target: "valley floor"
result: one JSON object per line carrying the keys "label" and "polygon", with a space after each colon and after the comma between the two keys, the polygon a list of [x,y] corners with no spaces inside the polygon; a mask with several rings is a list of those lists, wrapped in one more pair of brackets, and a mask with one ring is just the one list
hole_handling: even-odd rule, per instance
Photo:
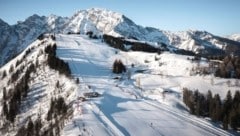
{"label": "valley floor", "polygon": [[[171,78],[172,80],[168,81],[159,75],[152,75],[152,73],[132,74],[132,79],[127,79],[127,75],[123,76],[123,80],[117,80],[113,78],[119,75],[112,74],[111,69],[113,63],[115,59],[122,59],[125,64],[130,68],[131,63],[139,64],[142,69],[147,68],[139,63],[139,59],[144,56],[137,57],[135,53],[130,53],[121,52],[108,46],[100,40],[90,40],[87,36],[77,35],[57,35],[57,47],[58,45],[57,55],[62,59],[69,63],[73,76],[80,79],[79,87],[74,106],[74,114],[73,118],[65,127],[62,135],[68,136],[89,135],[95,136],[102,135],[123,135],[128,136],[133,135],[137,136],[154,135],[162,136],[189,135],[220,135],[222,136],[231,134],[219,128],[217,125],[210,122],[205,119],[195,117],[186,112],[185,107],[181,101],[181,93],[180,91],[181,85],[178,81],[190,77],[182,77],[180,80],[181,75]],[[84,103],[76,99],[81,96],[86,92],[97,92],[101,94],[101,96],[96,98],[90,98]],[[169,88],[178,90],[174,94],[164,95],[161,90],[160,85],[164,86],[167,81]],[[138,89],[136,80],[141,77],[141,81],[142,89]],[[154,86],[158,80],[163,81],[162,84],[158,84]]]}

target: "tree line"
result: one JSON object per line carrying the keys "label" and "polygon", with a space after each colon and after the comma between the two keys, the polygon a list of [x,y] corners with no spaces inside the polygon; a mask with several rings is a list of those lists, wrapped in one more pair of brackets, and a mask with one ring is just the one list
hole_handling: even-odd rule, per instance
{"label": "tree line", "polygon": [[[23,101],[27,96],[29,91],[29,87],[28,83],[30,82],[31,78],[31,73],[35,73],[36,69],[39,65],[37,59],[36,62],[37,63],[29,62],[26,67],[25,64],[21,64],[27,56],[31,53],[32,48],[27,49],[22,59],[16,61],[15,68],[12,64],[8,71],[10,77],[7,84],[13,86],[8,89],[5,87],[3,87],[2,96],[3,96],[2,103],[2,109],[1,107],[2,113],[1,118],[3,118],[4,124],[1,129],[8,130],[11,126],[15,124],[16,117],[20,110],[21,105]],[[64,124],[65,114],[69,114],[68,111],[68,105],[66,105],[64,98],[60,97],[56,99],[51,99],[50,108],[47,114],[46,119],[50,124],[48,128],[40,129],[44,126],[41,121],[41,114],[36,120],[32,120],[29,117],[27,124],[22,126],[18,130],[16,135],[23,136],[28,136],[51,135],[60,135],[60,128],[62,128]],[[69,76],[71,73],[68,64],[63,61],[56,56],[56,44],[46,46],[43,52],[47,53],[47,58],[46,63],[49,67],[58,71],[62,74]],[[6,69],[2,73],[0,78],[5,78],[7,75]],[[50,36],[51,40],[55,40],[55,36]]]}
{"label": "tree line", "polygon": [[28,120],[27,124],[22,126],[17,132],[16,136],[47,136],[45,135],[51,136],[60,135],[60,127],[61,129],[63,125],[61,119],[62,118],[63,118],[67,112],[68,107],[67,106],[65,102],[63,97],[60,97],[56,99],[51,98],[50,107],[47,114],[46,120],[50,122],[48,129],[44,129],[44,132],[42,129],[44,125],[42,122],[40,113],[37,118],[34,122],[31,118],[28,118]]}
{"label": "tree line", "polygon": [[236,78],[240,79],[240,57],[238,56],[227,56],[221,61],[223,62],[219,64],[215,74],[215,76],[219,77],[228,78]]}
{"label": "tree line", "polygon": [[[36,70],[34,65],[32,62],[27,69],[24,75],[16,82],[16,80],[19,78],[14,76],[10,77],[15,79],[10,79],[11,82],[15,84],[14,85],[13,88],[8,90],[4,87],[3,90],[3,105],[2,109],[4,117],[9,121],[12,123],[13,123],[20,109],[20,106],[23,99],[27,97],[28,90],[29,88],[28,83],[30,79],[30,74]],[[16,75],[14,74],[13,74],[11,75]]]}
{"label": "tree line", "polygon": [[38,118],[34,121],[33,122],[31,118],[28,118],[28,120],[27,125],[23,125],[17,132],[15,136],[39,136],[41,135],[40,131],[43,125],[41,119],[39,115]]}
{"label": "tree line", "polygon": [[183,101],[187,106],[189,109],[191,114],[198,115],[196,116],[210,117],[213,121],[222,123],[223,129],[228,130],[229,125],[230,125],[232,129],[236,130],[240,128],[240,92],[238,91],[235,92],[234,97],[232,97],[231,91],[228,91],[226,96],[224,100],[222,102],[218,93],[213,96],[211,91],[209,90],[207,94],[205,95],[201,93],[197,90],[193,91],[186,88],[184,88],[183,91]]}
{"label": "tree line", "polygon": [[67,111],[67,106],[63,97],[60,97],[56,99],[51,99],[50,108],[48,111],[47,115],[47,119],[48,121],[51,120],[53,120],[51,119],[55,117],[53,116],[60,115],[64,115]]}
{"label": "tree line", "polygon": [[67,63],[60,59],[56,56],[56,51],[57,47],[56,44],[52,44],[54,45],[50,45],[46,46],[44,50],[47,55],[48,53],[47,65],[48,63],[49,67],[58,71],[59,71],[60,74],[63,74],[67,76],[68,78],[71,74],[71,71],[69,67],[68,63]]}
{"label": "tree line", "polygon": [[[134,51],[141,51],[154,53],[155,52],[160,52],[164,50],[167,50],[167,45],[163,43],[160,43],[161,47],[162,48],[156,48],[149,44],[145,42],[140,42],[128,41],[121,37],[116,37],[104,34],[103,36],[103,40],[110,46],[114,48],[115,48],[125,51],[131,50]],[[131,45],[129,49],[126,48],[125,45]]]}
{"label": "tree line", "polygon": [[[20,105],[21,105],[23,99],[27,97],[27,92],[28,94],[29,87],[28,83],[30,79],[30,74],[35,72],[36,70],[36,68],[34,64],[32,63],[28,64],[28,66],[23,65],[19,65],[23,62],[27,55],[29,55],[34,47],[30,48],[28,48],[21,59],[16,61],[15,66],[11,65],[9,69],[9,75],[10,77],[7,84],[9,84],[7,85],[13,84],[13,87],[7,90],[6,87],[3,87],[3,92],[2,90],[3,95],[3,99],[2,104],[3,104],[2,108],[3,118],[10,122],[10,123],[14,123],[16,116],[18,113],[20,109]],[[5,78],[7,75],[6,71],[4,69],[2,76],[2,78]],[[22,76],[21,75],[20,77],[21,73],[25,73]],[[14,70],[15,68],[15,72]]]}

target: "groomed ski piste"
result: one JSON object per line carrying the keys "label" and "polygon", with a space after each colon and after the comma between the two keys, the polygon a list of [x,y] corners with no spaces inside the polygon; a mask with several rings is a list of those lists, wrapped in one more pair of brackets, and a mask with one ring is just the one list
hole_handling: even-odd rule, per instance
{"label": "groomed ski piste", "polygon": [[[184,135],[205,136],[210,135],[227,136],[231,136],[232,134],[221,129],[218,124],[214,124],[206,118],[199,118],[188,113],[186,108],[182,101],[182,88],[185,87],[199,89],[200,92],[205,93],[210,89],[213,93],[219,93],[222,99],[225,97],[228,90],[234,91],[238,89],[234,87],[227,87],[225,79],[217,78],[214,79],[214,86],[210,82],[211,76],[201,77],[203,76],[189,76],[189,69],[195,65],[186,58],[190,56],[177,55],[166,52],[159,55],[153,53],[133,52],[123,52],[110,47],[99,39],[91,39],[84,35],[65,35],[61,34],[56,36],[57,48],[57,56],[69,63],[73,77],[80,78],[79,89],[75,96],[74,113],[72,120],[67,123],[62,132],[63,136],[108,136],[169,136]],[[112,65],[115,59],[121,59],[129,71],[127,74],[119,75],[112,73]],[[89,98],[83,102],[77,99],[87,92],[98,92],[101,97],[93,98]],[[154,57],[158,57],[157,61]],[[130,66],[134,63],[134,67]],[[131,78],[128,80],[129,74]]]}

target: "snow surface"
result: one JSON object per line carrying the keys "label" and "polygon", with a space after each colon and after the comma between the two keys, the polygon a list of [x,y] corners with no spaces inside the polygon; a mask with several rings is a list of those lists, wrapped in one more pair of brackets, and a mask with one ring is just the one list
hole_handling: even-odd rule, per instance
{"label": "snow surface", "polygon": [[240,34],[233,34],[226,37],[230,39],[232,40],[240,42]]}
{"label": "snow surface", "polygon": [[[101,42],[101,40],[93,40],[83,35],[57,35],[57,44],[58,46],[57,55],[62,59],[69,63],[73,76],[80,79],[79,90],[76,97],[74,106],[74,115],[71,121],[67,123],[62,133],[65,136],[90,135],[144,135],[222,135],[233,135],[217,127],[219,124],[215,124],[205,119],[199,118],[189,114],[186,107],[182,102],[182,88],[187,87],[198,90],[205,94],[207,90],[211,89],[213,93],[219,93],[223,99],[229,89],[233,92],[238,89],[233,85],[229,87],[226,85],[227,79],[214,78],[214,83],[212,86],[210,83],[211,76],[201,77],[203,76],[190,76],[189,70],[197,64],[187,61],[187,56],[165,53],[158,55],[153,53],[133,52],[123,52],[112,48]],[[113,63],[115,59],[121,59],[127,67],[131,74],[131,78],[127,79],[127,74],[120,75],[112,74],[111,69]],[[97,98],[89,98],[84,102],[79,101],[77,97],[82,96],[84,92],[97,92],[102,95]],[[120,80],[114,80],[116,76],[120,76]],[[135,64],[132,69],[131,64]],[[233,82],[232,78],[230,81]]]}

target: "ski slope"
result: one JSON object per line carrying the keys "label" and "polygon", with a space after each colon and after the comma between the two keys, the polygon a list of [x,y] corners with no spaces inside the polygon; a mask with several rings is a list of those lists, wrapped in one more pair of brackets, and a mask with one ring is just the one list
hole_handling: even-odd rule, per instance
{"label": "ski slope", "polygon": [[[187,79],[191,80],[192,77],[186,75],[186,69],[183,69],[177,72],[178,76],[173,75],[169,76],[161,76],[155,73],[157,72],[154,64],[144,65],[144,59],[149,59],[149,56],[154,56],[154,54],[134,52],[122,52],[108,46],[100,40],[93,40],[83,35],[57,35],[57,55],[62,59],[69,63],[73,76],[80,79],[79,89],[77,95],[75,96],[74,113],[73,119],[67,123],[61,135],[68,136],[88,135],[93,136],[105,135],[122,136],[139,136],[154,135],[158,136],[193,135],[197,136],[208,135],[219,135],[223,136],[231,134],[219,128],[212,123],[204,119],[198,118],[187,113],[184,106],[181,101],[181,85],[187,83],[181,83],[182,79]],[[133,71],[139,69],[146,69],[146,72],[142,73],[132,73],[131,79],[127,79],[127,75],[123,75],[121,80],[113,79],[119,75],[112,74],[111,69],[113,63],[115,59],[121,59],[127,66],[129,70]],[[91,92],[91,91],[100,93],[102,95],[97,98],[91,98],[84,102],[79,101],[77,98],[83,95],[84,92]],[[164,87],[173,90],[173,94],[163,94]],[[138,89],[136,80],[141,78],[142,89]],[[136,66],[133,68],[129,67],[133,62]],[[159,82],[160,78],[163,82]],[[163,54],[168,56],[170,54]]]}

